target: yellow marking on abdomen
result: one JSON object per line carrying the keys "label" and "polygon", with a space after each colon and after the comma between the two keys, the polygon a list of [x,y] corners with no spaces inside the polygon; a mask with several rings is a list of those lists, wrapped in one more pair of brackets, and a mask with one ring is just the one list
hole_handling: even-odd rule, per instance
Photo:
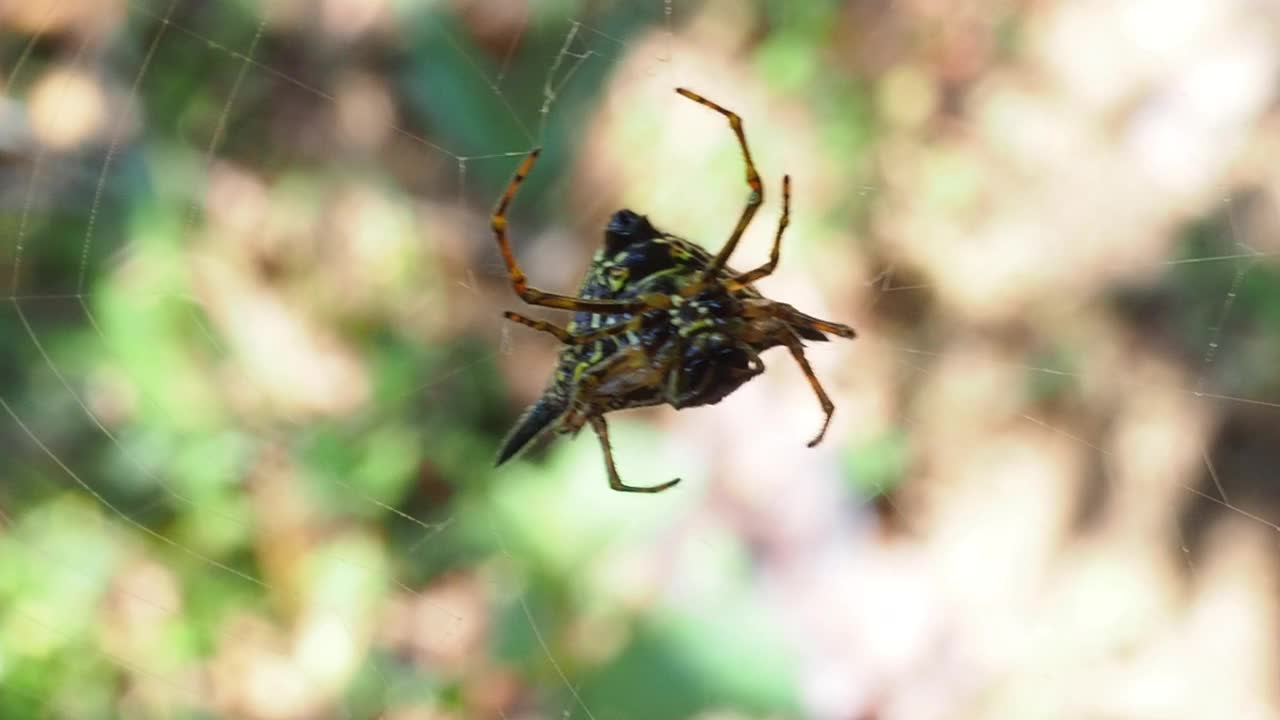
{"label": "yellow marking on abdomen", "polygon": [[714,320],[710,319],[700,319],[679,328],[680,337],[687,337],[691,334],[700,330],[710,327],[714,325]]}

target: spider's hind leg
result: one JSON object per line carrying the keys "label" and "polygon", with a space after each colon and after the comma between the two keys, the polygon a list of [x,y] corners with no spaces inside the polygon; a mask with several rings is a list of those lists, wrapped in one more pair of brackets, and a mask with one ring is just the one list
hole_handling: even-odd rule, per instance
{"label": "spider's hind leg", "polygon": [[651,486],[635,486],[625,484],[621,479],[616,468],[609,441],[607,424],[603,417],[599,415],[589,416],[589,421],[601,444],[609,480],[610,487],[616,491],[646,493],[657,493],[668,489],[680,482],[679,478]]}

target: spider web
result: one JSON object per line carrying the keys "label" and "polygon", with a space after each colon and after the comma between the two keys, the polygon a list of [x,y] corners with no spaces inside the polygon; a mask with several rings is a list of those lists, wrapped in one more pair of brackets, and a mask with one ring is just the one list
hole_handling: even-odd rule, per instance
{"label": "spider web", "polygon": [[[410,50],[388,63],[359,39],[394,36],[392,10],[377,3],[329,2],[315,18],[287,3],[243,6],[226,17],[187,0],[127,3],[122,38],[106,41],[77,2],[24,11],[23,32],[4,37],[4,130],[3,245],[9,252],[0,409],[10,479],[0,491],[4,555],[18,570],[6,585],[0,680],[6,717],[84,714],[389,717],[722,717],[954,717],[1021,717],[1046,708],[1076,716],[1276,717],[1275,659],[1273,598],[1279,512],[1269,491],[1279,403],[1274,309],[1276,204],[1264,170],[1252,167],[1169,192],[1168,211],[1121,183],[1119,198],[1096,197],[1066,183],[1078,212],[1114,213],[1075,246],[1027,259],[1021,245],[1046,245],[1054,233],[1003,245],[1008,230],[963,215],[965,187],[939,187],[909,143],[922,142],[919,68],[892,66],[881,91],[888,132],[880,169],[823,155],[825,146],[864,150],[846,136],[817,138],[805,113],[771,108],[761,82],[696,43],[736,27],[732,10],[649,2],[627,23],[607,11],[526,9],[516,20],[484,4],[411,13]],[[619,202],[606,177],[668,228],[697,239],[719,237],[742,201],[739,159],[723,121],[681,104],[668,89],[685,83],[742,112],[769,189],[784,169],[797,180],[796,218],[779,273],[761,288],[801,308],[842,307],[862,334],[852,346],[818,345],[811,356],[841,410],[824,449],[799,455],[817,407],[798,372],[782,363],[715,409],[651,415],[672,439],[659,442],[643,422],[620,420],[615,442],[627,477],[686,476],[679,491],[641,500],[606,493],[595,448],[586,437],[491,475],[464,428],[499,432],[512,413],[468,409],[485,392],[534,396],[555,351],[545,339],[497,325],[495,308],[514,307],[483,216],[528,147],[548,147],[512,218],[517,253],[539,287],[572,288],[600,221]],[[309,267],[325,219],[350,223],[348,257]],[[866,43],[905,41],[892,22],[928,21],[924,10],[889,4]],[[217,97],[213,108],[186,107],[166,65],[200,76],[189,95]],[[741,248],[743,257],[764,257],[775,217],[764,211]],[[1238,100],[1239,117],[1212,117],[1239,138],[1270,111]],[[1066,221],[1029,190],[997,186],[997,198],[1024,198],[1034,219]],[[287,49],[282,28],[302,27],[332,45]],[[155,207],[129,209],[124,201],[148,173]],[[770,22],[812,32],[813,16],[777,10]],[[52,136],[15,119],[52,106]],[[965,147],[940,143],[938,157],[967,173]],[[98,113],[93,142],[74,143],[77,118]],[[825,265],[814,236],[839,249],[848,272]],[[155,324],[181,341],[179,358],[145,332]],[[1091,286],[1065,272],[1084,258],[1092,262]],[[979,242],[939,227],[938,218],[963,221]],[[762,56],[806,36],[778,31]],[[1170,89],[1170,104],[1204,89],[1194,82]],[[424,67],[421,82],[395,80],[401,66]],[[310,119],[322,117],[338,128],[308,138]],[[461,97],[476,104],[451,115],[441,104]],[[1170,577],[1165,550],[1176,555],[1186,577]],[[1162,139],[1158,116],[1136,144]],[[84,28],[67,32],[63,14],[84,14]],[[770,81],[796,92],[787,68]],[[837,187],[805,186],[806,170]],[[1233,651],[1217,660],[1207,636]],[[366,364],[397,380],[380,386]],[[1245,54],[1246,68],[1275,65]]]}
{"label": "spider web", "polygon": [[[247,586],[248,592],[289,598],[290,589],[265,580],[259,572],[239,569],[178,538],[183,534],[142,519],[154,506],[169,503],[215,514],[220,508],[207,506],[166,479],[153,461],[143,458],[94,406],[83,387],[85,381],[50,349],[42,323],[48,305],[71,307],[75,318],[105,345],[96,349],[110,359],[111,331],[103,329],[92,288],[97,269],[92,262],[101,230],[100,215],[106,212],[104,199],[118,178],[122,147],[138,119],[122,114],[108,124],[106,151],[99,156],[87,212],[83,213],[75,286],[51,292],[48,287],[32,287],[32,227],[44,201],[81,189],[87,158],[70,153],[62,156],[43,147],[35,150],[24,177],[25,192],[18,194],[9,234],[12,241],[9,292],[5,297],[17,322],[15,340],[28,342],[57,386],[48,391],[61,393],[78,408],[82,420],[101,436],[142,481],[159,491],[146,505],[131,507],[98,488],[100,472],[72,468],[74,458],[46,438],[57,433],[40,427],[36,412],[21,406],[21,401],[0,396],[0,405],[17,430],[13,439],[25,441],[24,454],[29,465],[44,463],[70,487],[92,501],[108,525],[118,525],[157,545],[159,562],[182,564],[171,555],[184,555],[207,572],[222,573]],[[286,85],[314,99],[318,105],[338,103],[339,98],[286,69],[271,66],[256,59],[269,22],[265,16],[256,20],[248,39],[227,40],[198,24],[199,10],[185,12],[191,4],[174,1],[166,5],[135,3],[128,6],[128,23],[150,37],[127,92],[126,109],[140,101],[150,71],[165,57],[165,47],[181,46],[174,53],[180,56],[188,47],[208,50],[199,68],[227,72],[225,96],[204,146],[190,137],[189,149],[200,151],[191,178],[213,173],[229,140],[234,140],[234,125],[245,102],[240,92],[246,78],[256,74]],[[573,18],[566,20],[562,42],[549,61],[540,92],[535,130],[513,108],[502,87],[524,32],[516,32],[496,77],[487,76],[445,25],[455,18],[426,17],[423,21],[436,25],[432,37],[443,41],[472,72],[468,82],[484,84],[523,136],[525,148],[544,137],[560,92],[584,64],[605,54],[593,48],[590,36],[609,37]],[[103,659],[131,674],[154,681],[177,698],[177,706],[248,712],[308,712],[332,703],[344,717],[359,715],[338,698],[322,697],[320,706],[286,692],[282,705],[256,699],[262,707],[216,704],[203,683],[172,677],[172,668],[158,670],[102,648]],[[524,149],[468,154],[453,151],[393,122],[387,130],[405,138],[420,157],[442,156],[449,164],[456,189],[450,201],[460,209],[466,205],[469,170],[476,164],[519,158]],[[394,516],[409,526],[409,533],[418,536],[408,548],[413,552],[449,530],[454,519],[424,520],[367,494],[354,484],[332,476],[327,479],[357,501]],[[6,95],[20,87],[49,26],[61,18],[62,12],[77,13],[74,2],[52,5],[29,32],[6,77]],[[593,716],[555,657],[523,595],[515,599],[545,660],[564,687],[570,702],[563,715]],[[498,353],[491,349],[463,362],[447,359],[443,364],[449,367],[386,405],[382,413],[402,411],[404,405],[421,400],[425,391],[493,361]],[[217,355],[229,352],[200,306],[202,300],[189,294],[173,293],[146,297],[147,302],[175,304]],[[55,98],[75,107],[77,84],[84,80],[70,72],[94,68],[94,61],[86,57],[91,41],[100,42],[90,33],[61,59],[69,70],[66,76],[51,81]],[[50,634],[47,644],[74,643],[76,630],[59,627],[39,617],[42,613],[17,608],[9,619]],[[175,230],[182,239],[198,235],[206,200],[193,192]],[[426,611],[444,619],[435,623],[445,631],[462,620],[445,607],[431,608],[431,598],[397,579],[387,581],[410,598],[427,602]],[[22,543],[21,552],[30,553],[31,561],[57,563],[72,575],[81,575],[74,560],[37,543]],[[125,587],[128,602],[138,602],[165,616],[183,612],[180,606]],[[5,688],[30,704],[32,716],[39,713],[40,691],[24,688],[19,677],[9,676]],[[20,537],[22,498],[16,497],[6,502],[5,521],[15,539]],[[287,409],[280,412],[287,429],[279,435],[306,434],[306,422]],[[370,635],[364,620],[343,623],[336,631],[350,640]],[[398,692],[393,679],[372,662],[368,665],[388,699]],[[382,418],[368,414],[350,434],[354,442]],[[127,246],[105,263],[104,273],[112,273],[127,261]],[[356,558],[338,558],[336,562],[359,574],[373,572]],[[476,294],[474,274],[468,270],[467,278],[456,283],[465,291]],[[510,554],[496,524],[490,531],[504,554]],[[279,437],[267,441],[265,454],[276,456]],[[244,518],[224,512],[225,521],[244,525]],[[166,409],[152,398],[139,398],[164,414]],[[101,593],[91,577],[82,577],[86,588]],[[275,679],[286,684],[270,691],[289,690],[286,672]],[[9,704],[15,713],[23,713],[23,701]],[[279,651],[276,658],[285,663],[294,659]],[[659,6],[669,23],[672,8]],[[506,164],[495,164],[496,172],[507,172]],[[287,541],[288,529],[277,528]]]}

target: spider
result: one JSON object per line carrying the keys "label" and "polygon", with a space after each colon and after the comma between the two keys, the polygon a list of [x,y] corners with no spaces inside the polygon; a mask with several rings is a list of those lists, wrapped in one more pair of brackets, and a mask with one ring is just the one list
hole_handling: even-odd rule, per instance
{"label": "spider", "polygon": [[790,217],[790,176],[782,177],[783,210],[767,263],[744,273],[733,270],[726,263],[763,201],[764,189],[749,150],[739,115],[686,88],[676,88],[677,93],[724,116],[736,137],[746,167],[747,203],[723,248],[715,256],[694,243],[657,229],[643,216],[626,209],[616,211],[605,228],[602,248],[597,251],[577,296],[554,294],[530,287],[507,237],[507,211],[519,187],[532,169],[541,149],[534,148],[522,161],[491,215],[491,225],[515,293],[527,304],[575,312],[567,328],[506,311],[504,318],[556,337],[563,344],[554,373],[540,398],[524,412],[502,443],[495,463],[500,466],[536,437],[548,432],[576,434],[588,423],[600,440],[610,487],[616,491],[655,493],[674,487],[680,478],[649,486],[628,485],[621,480],[612,455],[605,414],[614,410],[668,404],[678,409],[716,403],[765,370],[759,354],[772,347],[785,346],[802,370],[824,411],[823,425],[807,446],[816,446],[826,433],[835,408],[806,359],[801,340],[827,341],[827,332],[846,339],[856,337],[852,328],[806,315],[790,305],[766,299],[752,285],[773,272],[779,262],[780,243]]}

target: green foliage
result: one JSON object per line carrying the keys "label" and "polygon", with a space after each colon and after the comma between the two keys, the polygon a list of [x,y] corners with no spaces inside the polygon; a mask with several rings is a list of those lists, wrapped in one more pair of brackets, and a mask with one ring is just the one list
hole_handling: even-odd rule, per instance
{"label": "green foliage", "polygon": [[[176,1],[163,2],[59,3],[77,23],[0,27],[0,492],[0,719],[255,717],[243,696],[258,678],[268,700],[288,697],[290,680],[305,689],[292,717],[490,717],[593,717],[608,720],[803,716],[799,652],[758,586],[761,548],[724,519],[741,510],[716,452],[626,413],[610,425],[619,464],[635,485],[685,478],[677,491],[649,497],[608,492],[596,441],[587,434],[532,448],[495,473],[492,462],[502,434],[555,361],[549,337],[498,326],[500,310],[516,307],[484,217],[520,155],[537,143],[547,148],[512,213],[513,241],[531,276],[570,292],[599,237],[580,231],[623,202],[665,218],[661,226],[713,247],[742,208],[741,157],[729,134],[678,137],[679,167],[654,167],[650,144],[670,125],[669,106],[633,88],[684,82],[698,73],[671,53],[707,52],[709,75],[742,95],[788,104],[744,119],[769,190],[760,218],[777,211],[779,173],[795,179],[795,214],[786,257],[848,304],[885,319],[903,302],[914,323],[899,346],[885,321],[855,346],[881,366],[941,361],[924,341],[945,332],[1019,346],[1026,328],[978,327],[934,301],[968,285],[896,287],[866,302],[884,266],[915,274],[925,250],[894,234],[941,232],[915,215],[987,218],[994,194],[1017,195],[1013,182],[991,189],[995,165],[1015,176],[1043,166],[962,144],[995,131],[963,113],[979,92],[998,94],[1043,71],[1002,73],[989,87],[964,74],[1019,54],[1040,14],[1012,7],[981,17],[991,48],[951,28],[911,28],[909,3],[794,3],[536,2],[515,20],[496,14],[511,3],[385,3],[387,14],[360,30],[359,2]],[[1280,392],[1280,274],[1238,238],[1233,219],[1247,209],[1228,207],[1187,230],[1175,259],[1106,298],[1147,343],[1166,345],[1220,392],[1270,399]],[[109,100],[99,135],[62,149],[35,138],[31,95],[50,71],[78,67]],[[1068,416],[1082,391],[1091,335],[1066,333],[1007,363],[1021,368],[1013,400]],[[914,448],[905,423],[870,437],[831,438],[847,493],[860,501],[889,495],[911,478]],[[876,76],[907,64],[937,96],[938,114],[908,129],[885,127]],[[872,196],[883,188],[897,202],[871,223]],[[885,39],[857,23],[883,14]],[[797,434],[759,417],[758,432]],[[1233,353],[1206,358],[1206,349],[1230,343]],[[902,241],[880,257],[863,247]],[[648,65],[625,62],[642,43]],[[910,400],[875,400],[905,413]]]}

